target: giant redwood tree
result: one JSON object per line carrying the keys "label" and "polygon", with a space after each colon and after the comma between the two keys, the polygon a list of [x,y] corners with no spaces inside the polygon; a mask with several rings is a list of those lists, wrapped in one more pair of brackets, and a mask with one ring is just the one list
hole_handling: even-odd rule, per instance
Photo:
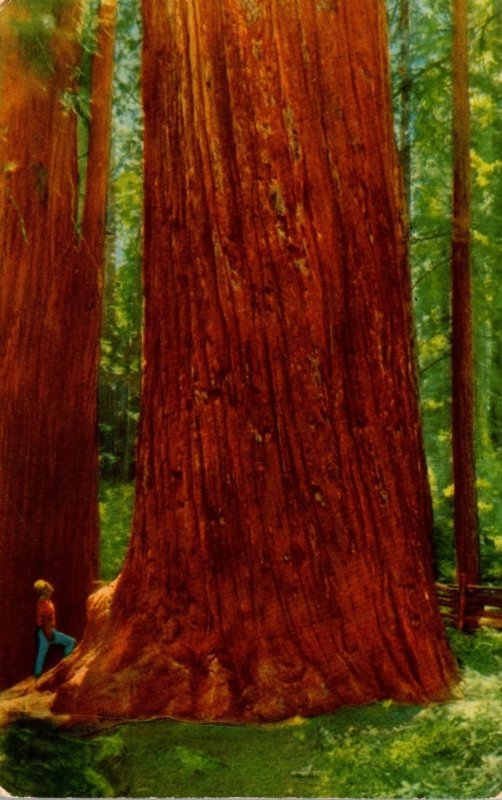
{"label": "giant redwood tree", "polygon": [[[0,454],[0,611],[1,687],[13,682],[32,672],[34,653],[34,580],[43,576],[55,584],[59,626],[77,637],[85,625],[85,602],[96,578],[98,549],[96,414],[96,381],[100,309],[100,267],[103,224],[100,182],[91,163],[87,172],[88,193],[93,191],[82,221],[82,240],[77,229],[78,212],[77,123],[72,107],[80,49],[78,38],[81,10],[77,0],[44,0],[37,5],[15,2],[1,12],[0,115]],[[103,161],[94,160],[95,168],[106,178]],[[100,93],[95,87],[91,101]]]}
{"label": "giant redwood tree", "polygon": [[59,688],[55,707],[77,714],[163,714],[203,719],[266,720],[310,714],[382,698],[418,702],[447,697],[455,674],[435,602],[430,551],[431,512],[421,440],[411,333],[409,280],[401,218],[402,202],[389,99],[385,10],[380,0],[174,0],[167,4],[144,0],[145,218],[145,361],[134,530],[126,564],[117,584],[96,594],[90,605],[90,622],[80,650],[44,683]]}

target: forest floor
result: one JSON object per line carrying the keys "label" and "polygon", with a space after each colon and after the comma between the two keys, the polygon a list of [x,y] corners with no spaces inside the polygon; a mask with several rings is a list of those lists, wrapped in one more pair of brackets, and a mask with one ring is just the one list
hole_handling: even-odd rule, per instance
{"label": "forest floor", "polygon": [[46,692],[36,691],[36,678],[30,677],[10,688],[4,691],[0,695],[0,728],[3,728],[17,718],[23,715],[40,719],[46,719],[57,720],[50,710],[50,707],[54,699],[54,693]]}
{"label": "forest floor", "polygon": [[245,796],[263,797],[444,798],[494,798],[502,791],[502,635],[497,631],[481,630],[470,636],[450,631],[451,644],[461,663],[463,677],[458,700],[424,707],[397,705],[389,701],[358,708],[344,708],[332,714],[310,719],[297,718],[275,725],[228,725],[185,723],[163,720],[117,724],[108,729],[61,727],[47,716],[47,696],[41,699],[35,718],[25,716],[29,708],[21,708],[22,694],[17,686],[21,716],[0,733],[0,784],[13,795],[47,797],[128,797],[212,797]]}

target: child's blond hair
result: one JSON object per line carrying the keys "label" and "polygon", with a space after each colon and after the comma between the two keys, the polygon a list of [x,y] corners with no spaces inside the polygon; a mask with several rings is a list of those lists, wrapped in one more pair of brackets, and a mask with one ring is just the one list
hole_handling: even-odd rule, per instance
{"label": "child's blond hair", "polygon": [[42,579],[36,580],[33,587],[36,593],[42,595],[47,593],[51,593],[54,591],[54,587],[48,582]]}

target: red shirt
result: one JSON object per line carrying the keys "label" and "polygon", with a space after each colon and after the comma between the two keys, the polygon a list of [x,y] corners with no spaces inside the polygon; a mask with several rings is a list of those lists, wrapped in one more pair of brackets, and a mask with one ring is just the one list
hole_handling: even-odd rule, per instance
{"label": "red shirt", "polygon": [[52,631],[55,627],[55,608],[53,603],[47,598],[42,597],[37,600],[37,612],[36,616],[37,622],[37,626],[42,627],[44,631]]}

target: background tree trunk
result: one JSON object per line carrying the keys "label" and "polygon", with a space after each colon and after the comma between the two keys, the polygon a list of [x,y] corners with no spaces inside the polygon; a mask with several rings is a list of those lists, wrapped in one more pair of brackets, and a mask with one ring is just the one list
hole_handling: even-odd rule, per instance
{"label": "background tree trunk", "polygon": [[[502,312],[499,308],[499,304],[495,303],[490,310],[491,333],[490,342],[490,361],[488,397],[490,439],[493,447],[500,451],[502,447],[502,344],[499,332],[502,328]],[[498,255],[502,247],[502,168],[494,173],[491,183],[492,192],[495,235],[495,247],[497,255],[494,266],[493,282],[499,286],[502,278],[502,266]],[[502,0],[493,0],[493,44],[494,60],[497,64],[502,57]],[[497,116],[492,130],[493,152],[493,158],[499,161],[502,157],[502,108],[497,104]]]}
{"label": "background tree trunk", "polygon": [[168,7],[144,0],[145,214],[145,362],[134,531],[126,565],[117,586],[96,595],[81,651],[51,679],[60,686],[56,707],[79,714],[165,714],[204,719],[278,719],[386,697],[413,702],[446,697],[455,674],[434,598],[430,551],[431,511],[421,442],[411,330],[410,294],[401,216],[400,179],[392,132],[384,3],[274,0],[223,0],[209,4],[173,1]]}
{"label": "background tree trunk", "polygon": [[93,266],[102,283],[104,275],[103,263],[106,238],[106,220],[108,200],[111,136],[111,105],[117,0],[101,0],[97,20],[96,49],[92,59],[91,78],[91,120],[89,134],[85,199],[82,226],[82,259],[87,259],[91,270]]}
{"label": "background tree trunk", "polygon": [[[117,0],[101,0],[97,14],[96,42],[91,67],[90,103],[91,107],[83,217],[81,231],[81,255],[84,271],[97,272],[101,302],[94,308],[94,317],[91,323],[92,330],[107,336],[107,318],[102,316],[102,300],[105,282],[105,261],[107,269],[106,303],[109,316],[115,312],[110,306],[113,295],[113,282],[115,278],[115,253],[106,255],[107,243],[114,247],[115,241],[110,242],[106,229],[108,213],[110,209],[110,183],[112,112],[112,93],[117,12]],[[112,417],[117,410],[112,394],[99,391],[100,420]],[[99,362],[98,339],[93,340],[96,347],[96,366]],[[96,403],[98,399],[98,387],[96,383]]]}
{"label": "background tree trunk", "polygon": [[452,259],[452,435],[454,490],[454,518],[458,580],[473,584],[479,583],[479,545],[477,523],[476,478],[474,447],[474,375],[473,352],[472,298],[470,256],[471,192],[469,84],[468,73],[468,35],[467,0],[453,0],[453,159],[454,163],[453,192]]}
{"label": "background tree trunk", "polygon": [[[42,576],[55,584],[59,628],[78,637],[85,626],[85,603],[98,573],[96,404],[97,360],[100,317],[100,262],[103,214],[91,167],[88,172],[88,190],[92,192],[92,213],[87,209],[82,229],[86,239],[81,249],[77,229],[77,196],[76,117],[71,107],[75,71],[80,55],[78,36],[81,3],[71,2],[54,19],[55,33],[46,43],[43,63],[14,33],[14,22],[22,35],[24,20],[34,25],[21,4],[14,3],[0,15],[3,45],[1,82],[0,125],[5,134],[0,142],[0,251],[1,255],[0,334],[2,353],[0,368],[0,557],[2,572],[0,596],[1,685],[5,686],[32,672],[34,656],[34,580]],[[98,164],[107,185],[103,162]],[[96,106],[94,92],[91,105]]]}

